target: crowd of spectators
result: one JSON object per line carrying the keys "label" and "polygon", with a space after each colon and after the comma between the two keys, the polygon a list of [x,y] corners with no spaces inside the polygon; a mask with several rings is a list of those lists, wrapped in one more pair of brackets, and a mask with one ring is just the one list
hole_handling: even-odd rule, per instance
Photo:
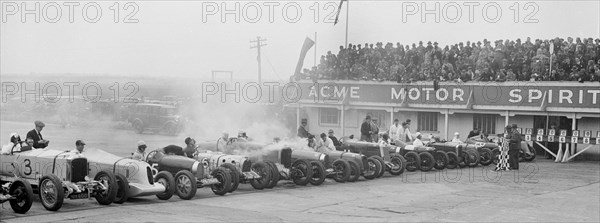
{"label": "crowd of spectators", "polygon": [[[319,65],[310,69],[305,69],[299,74],[292,76],[296,80],[306,79],[319,80],[362,80],[407,82],[420,81],[454,81],[458,82],[479,81],[600,81],[600,39],[586,38],[558,38],[547,40],[537,39],[533,42],[529,37],[523,42],[519,39],[513,40],[498,40],[492,43],[486,39],[476,42],[459,43],[442,47],[436,42],[431,42],[406,45],[388,43],[384,45],[380,42],[372,44],[340,46],[337,55],[330,51],[325,55],[321,56]],[[553,42],[553,55],[549,52]],[[552,61],[552,70],[550,73],[550,61]]]}

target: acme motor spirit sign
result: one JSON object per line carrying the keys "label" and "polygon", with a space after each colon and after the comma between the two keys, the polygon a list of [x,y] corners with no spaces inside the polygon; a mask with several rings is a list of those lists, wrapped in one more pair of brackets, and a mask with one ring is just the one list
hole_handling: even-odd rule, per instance
{"label": "acme motor spirit sign", "polygon": [[390,104],[399,104],[406,99],[408,104],[431,104],[454,105],[468,105],[470,97],[474,105],[507,106],[541,106],[545,100],[547,107],[597,108],[600,106],[600,84],[596,83],[581,84],[576,82],[572,83],[509,82],[502,83],[492,82],[486,83],[440,84],[436,91],[431,83],[423,84],[354,83],[300,83],[300,99],[321,103],[360,102]]}

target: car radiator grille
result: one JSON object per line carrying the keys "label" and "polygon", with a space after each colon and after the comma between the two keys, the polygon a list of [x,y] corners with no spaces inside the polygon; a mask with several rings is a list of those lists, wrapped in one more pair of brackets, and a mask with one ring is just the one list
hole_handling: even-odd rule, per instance
{"label": "car radiator grille", "polygon": [[281,158],[280,160],[282,165],[287,168],[291,168],[292,160],[292,149],[288,147],[281,149]]}
{"label": "car radiator grille", "polygon": [[85,177],[88,173],[88,169],[87,160],[86,158],[76,158],[71,161],[71,181],[74,182],[78,182],[85,181]]}
{"label": "car radiator grille", "polygon": [[249,172],[251,169],[251,162],[248,160],[244,160],[243,164],[242,165],[242,171],[245,172]]}

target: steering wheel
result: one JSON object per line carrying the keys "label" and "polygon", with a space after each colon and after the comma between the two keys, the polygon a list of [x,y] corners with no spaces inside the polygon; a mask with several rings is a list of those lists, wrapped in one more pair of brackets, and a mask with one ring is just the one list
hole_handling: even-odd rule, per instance
{"label": "steering wheel", "polygon": [[149,163],[151,165],[157,161],[155,159],[154,161],[154,156],[159,152],[158,150],[154,150],[150,152],[146,155],[145,162]]}
{"label": "steering wheel", "polygon": [[227,145],[229,145],[237,141],[237,138],[230,138],[227,143]]}

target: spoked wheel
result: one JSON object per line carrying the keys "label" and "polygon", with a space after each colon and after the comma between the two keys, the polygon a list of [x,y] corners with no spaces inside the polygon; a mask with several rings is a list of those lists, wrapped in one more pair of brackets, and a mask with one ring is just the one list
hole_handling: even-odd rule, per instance
{"label": "spoked wheel", "polygon": [[115,198],[114,203],[121,204],[127,201],[128,197],[129,185],[129,183],[126,177],[125,177],[121,174],[117,174],[115,175],[117,182],[118,190]]}
{"label": "spoked wheel", "polygon": [[165,126],[165,130],[168,135],[175,136],[177,135],[177,126],[176,128],[175,124],[170,123]]}
{"label": "spoked wheel", "polygon": [[264,188],[271,189],[276,186],[279,181],[281,177],[277,166],[275,163],[267,161],[268,162],[264,162],[271,168],[269,168],[271,171],[271,178],[270,180]]}
{"label": "spoked wheel", "polygon": [[487,148],[481,148],[480,155],[480,163],[481,165],[486,166],[490,165],[493,161],[493,155],[492,150],[491,150]]}
{"label": "spoked wheel", "polygon": [[40,200],[42,204],[47,210],[52,211],[56,211],[61,208],[64,201],[64,190],[62,186],[62,183],[56,175],[50,174],[45,176],[40,180],[39,187],[39,194]]}
{"label": "spoked wheel", "polygon": [[265,188],[270,183],[272,176],[272,171],[269,165],[263,162],[256,162],[258,163],[253,163],[251,166],[251,170],[256,173],[260,176],[260,178],[251,180],[250,183],[254,189],[261,190]]}
{"label": "spoked wheel", "polygon": [[386,171],[387,167],[385,163],[385,162],[382,157],[378,156],[371,156],[375,159],[379,161],[382,167],[377,177],[378,178],[384,175],[385,171]]}
{"label": "spoked wheel", "polygon": [[469,156],[469,167],[475,167],[479,165],[480,159],[480,155],[478,151],[476,150],[468,150],[467,153]]}
{"label": "spoked wheel", "polygon": [[406,166],[406,170],[410,172],[413,172],[421,168],[421,161],[419,156],[416,152],[410,151],[405,154],[404,157],[407,163]]}
{"label": "spoked wheel", "polygon": [[319,161],[311,161],[310,164],[311,164],[313,173],[311,178],[310,179],[310,183],[313,185],[320,185],[325,181],[326,175],[325,168],[323,164]]}
{"label": "spoked wheel", "polygon": [[214,194],[219,195],[225,195],[231,188],[231,176],[227,170],[221,167],[218,168],[212,171],[211,175],[219,181],[221,183],[211,185],[211,188]]}
{"label": "spoked wheel", "polygon": [[437,151],[433,154],[435,154],[435,163],[434,168],[438,170],[441,170],[447,167],[449,158],[447,154],[445,152],[441,151]]}
{"label": "spoked wheel", "polygon": [[435,163],[435,159],[432,154],[431,154],[428,152],[423,152],[419,154],[419,158],[421,159],[421,166],[420,170],[425,172],[429,171],[434,168]]}
{"label": "spoked wheel", "polygon": [[454,152],[448,152],[447,154],[448,158],[448,162],[446,168],[450,169],[454,169],[458,167],[458,164],[459,160],[457,154]]}
{"label": "spoked wheel", "polygon": [[107,189],[102,191],[98,191],[95,196],[95,198],[99,204],[104,205],[108,205],[112,203],[115,199],[118,191],[118,186],[117,181],[115,175],[111,172],[103,171],[99,171],[94,178],[94,180],[98,181]]}
{"label": "spoked wheel", "polygon": [[175,192],[181,199],[188,200],[194,197],[197,191],[197,181],[195,177],[190,171],[186,170],[180,170],[175,176],[175,182],[176,188]]}
{"label": "spoked wheel", "polygon": [[351,170],[350,177],[348,178],[348,182],[354,182],[358,180],[361,174],[360,173],[360,168],[356,161],[352,160],[348,160],[348,162],[350,166]]}
{"label": "spoked wheel", "polygon": [[363,177],[366,179],[374,179],[376,178],[383,167],[382,167],[380,162],[374,158],[373,157],[369,157],[368,159],[367,157],[367,166],[365,166],[365,172],[363,173]]}
{"label": "spoked wheel", "polygon": [[390,174],[395,175],[399,175],[403,173],[406,168],[406,162],[403,157],[402,157],[398,155],[392,155],[390,158],[390,162],[391,162],[393,166],[389,170]]}
{"label": "spoked wheel", "polygon": [[230,163],[224,163],[220,166],[229,170],[232,177],[232,185],[230,191],[229,191],[230,193],[236,190],[238,187],[240,183],[240,173],[234,165]]}
{"label": "spoked wheel", "polygon": [[165,171],[161,171],[155,176],[154,181],[156,183],[161,184],[165,187],[165,191],[161,193],[156,195],[160,200],[167,200],[171,198],[175,192],[176,188],[175,184],[175,180],[173,176],[170,172]]}
{"label": "spoked wheel", "polygon": [[298,159],[292,164],[291,173],[292,179],[295,184],[304,186],[308,184],[311,178],[313,173],[312,171],[312,167],[309,162],[303,159]]}
{"label": "spoked wheel", "polygon": [[26,213],[31,208],[33,200],[33,190],[29,182],[20,180],[17,180],[11,184],[9,190],[9,194],[16,199],[14,199],[9,201],[10,205],[14,212],[22,214]]}
{"label": "spoked wheel", "polygon": [[333,169],[334,173],[333,178],[336,182],[340,182],[341,183],[345,182],[349,179],[351,172],[351,168],[349,163],[345,160],[341,159],[338,159],[333,162]]}

